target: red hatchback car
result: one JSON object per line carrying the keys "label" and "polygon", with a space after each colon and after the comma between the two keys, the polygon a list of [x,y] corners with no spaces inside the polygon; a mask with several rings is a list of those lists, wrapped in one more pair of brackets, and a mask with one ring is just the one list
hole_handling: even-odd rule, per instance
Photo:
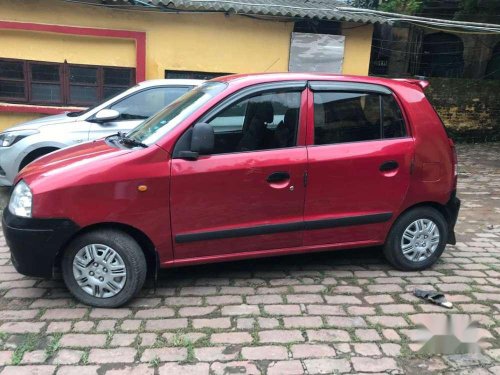
{"label": "red hatchback car", "polygon": [[422,92],[427,83],[419,81],[313,74],[289,74],[230,75],[209,81],[185,95],[127,134],[120,134],[53,153],[27,166],[19,175],[8,208],[4,211],[3,228],[15,267],[25,275],[51,277],[55,266],[60,266],[67,287],[80,301],[95,306],[116,307],[130,300],[142,287],[148,270],[201,263],[378,245],[384,245],[384,252],[391,265],[403,270],[419,270],[431,266],[441,255],[447,243],[455,243],[454,229],[460,203],[455,194],[457,173],[455,149],[438,116]]}

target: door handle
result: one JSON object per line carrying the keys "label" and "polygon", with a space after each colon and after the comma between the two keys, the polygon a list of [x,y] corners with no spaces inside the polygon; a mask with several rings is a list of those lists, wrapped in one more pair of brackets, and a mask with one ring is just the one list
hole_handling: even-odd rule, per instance
{"label": "door handle", "polygon": [[287,172],[274,172],[267,177],[267,182],[270,183],[275,183],[285,181],[290,179],[290,174]]}
{"label": "door handle", "polygon": [[379,168],[380,171],[382,172],[386,172],[394,170],[398,168],[399,166],[399,165],[396,161],[392,160],[391,161],[387,161],[381,164]]}

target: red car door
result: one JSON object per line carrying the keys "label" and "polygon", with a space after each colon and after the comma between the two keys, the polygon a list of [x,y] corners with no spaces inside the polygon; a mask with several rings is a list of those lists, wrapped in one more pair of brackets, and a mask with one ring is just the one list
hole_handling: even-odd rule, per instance
{"label": "red car door", "polygon": [[174,157],[171,166],[171,217],[175,260],[191,258],[215,258],[233,253],[254,252],[270,249],[283,249],[302,246],[303,213],[305,192],[303,181],[306,162],[305,132],[306,112],[300,110],[302,103],[306,101],[305,82],[267,85],[257,89],[255,87],[236,94],[207,114],[199,121],[211,123],[215,133],[215,148],[211,155],[200,156],[198,160],[190,161]]}
{"label": "red car door", "polygon": [[310,134],[308,141],[308,180],[305,204],[305,222],[304,245],[311,246],[334,244],[370,245],[383,242],[391,221],[397,215],[409,186],[414,144],[407,130],[404,116],[392,92],[383,86],[363,84],[331,82],[310,82],[310,104],[311,114],[309,118]]}

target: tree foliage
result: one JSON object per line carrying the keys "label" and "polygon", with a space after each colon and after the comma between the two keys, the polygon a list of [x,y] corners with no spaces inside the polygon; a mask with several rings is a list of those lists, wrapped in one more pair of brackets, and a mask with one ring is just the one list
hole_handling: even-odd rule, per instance
{"label": "tree foliage", "polygon": [[421,9],[422,5],[422,0],[385,0],[379,4],[378,9],[383,11],[396,13],[409,15],[413,15]]}
{"label": "tree foliage", "polygon": [[499,17],[500,13],[500,1],[496,0],[460,0],[459,10],[454,14],[454,19],[459,20],[482,22],[499,23],[500,19]]}
{"label": "tree foliage", "polygon": [[350,6],[367,9],[377,9],[379,5],[379,0],[348,0],[347,3]]}

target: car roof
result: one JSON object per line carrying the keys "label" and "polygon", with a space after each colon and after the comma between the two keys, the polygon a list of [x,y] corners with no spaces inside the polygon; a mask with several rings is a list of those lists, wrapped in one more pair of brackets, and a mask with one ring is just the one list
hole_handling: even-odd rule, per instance
{"label": "car roof", "polygon": [[142,87],[161,86],[165,85],[178,86],[197,86],[203,83],[204,81],[205,80],[187,79],[154,79],[152,80],[148,80],[138,83],[138,85]]}
{"label": "car roof", "polygon": [[426,81],[413,79],[397,79],[366,76],[360,76],[323,73],[260,73],[256,74],[238,74],[222,76],[211,80],[244,86],[262,83],[268,83],[284,81],[324,81],[353,82],[382,85],[392,88],[404,86],[422,91],[428,84]]}

